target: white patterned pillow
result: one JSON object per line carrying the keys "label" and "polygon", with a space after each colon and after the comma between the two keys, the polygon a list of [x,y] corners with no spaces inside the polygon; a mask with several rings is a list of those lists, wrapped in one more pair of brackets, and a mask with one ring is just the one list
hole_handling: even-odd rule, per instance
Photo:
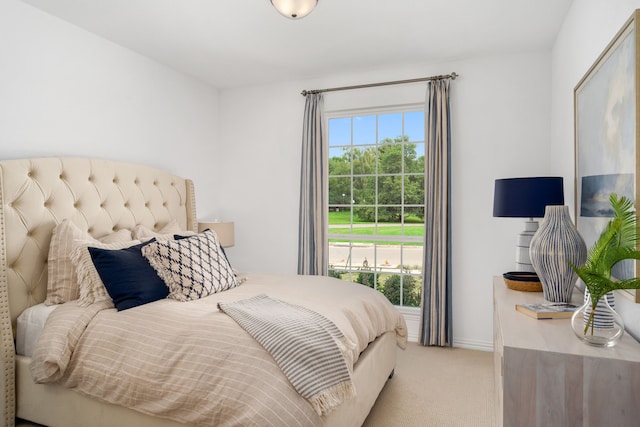
{"label": "white patterned pillow", "polygon": [[215,232],[208,230],[194,236],[176,240],[156,241],[142,248],[142,254],[156,271],[158,275],[169,287],[169,298],[184,301],[194,300],[238,286],[235,275],[221,248]]}

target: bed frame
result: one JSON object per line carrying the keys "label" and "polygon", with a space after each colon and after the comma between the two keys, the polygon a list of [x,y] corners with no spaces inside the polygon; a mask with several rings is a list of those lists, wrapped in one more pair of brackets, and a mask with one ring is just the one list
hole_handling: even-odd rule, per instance
{"label": "bed frame", "polygon": [[[180,425],[176,422],[151,417],[126,408],[104,403],[59,386],[34,384],[28,368],[30,358],[16,355],[14,342],[16,319],[24,309],[44,301],[47,287],[47,259],[51,233],[56,224],[67,218],[94,237],[100,237],[123,228],[130,229],[138,223],[156,230],[175,218],[183,229],[197,231],[194,183],[161,170],[141,165],[105,160],[81,158],[38,158],[0,161],[0,369],[0,426],[14,426],[16,417],[46,425],[83,426],[98,426],[128,425],[161,427]],[[325,420],[326,425],[361,425],[393,370],[396,362],[396,341],[394,333],[386,333],[368,346],[355,366],[353,379],[358,395],[331,412]]]}

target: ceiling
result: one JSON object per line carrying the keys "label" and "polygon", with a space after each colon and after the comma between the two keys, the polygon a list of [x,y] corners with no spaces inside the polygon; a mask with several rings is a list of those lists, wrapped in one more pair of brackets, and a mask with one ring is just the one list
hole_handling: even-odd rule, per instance
{"label": "ceiling", "polygon": [[551,49],[554,41],[572,0],[320,0],[315,10],[305,18],[295,21],[284,18],[265,0],[23,0],[35,7],[219,88],[229,88],[322,76],[336,73],[422,62],[434,63],[474,57]]}

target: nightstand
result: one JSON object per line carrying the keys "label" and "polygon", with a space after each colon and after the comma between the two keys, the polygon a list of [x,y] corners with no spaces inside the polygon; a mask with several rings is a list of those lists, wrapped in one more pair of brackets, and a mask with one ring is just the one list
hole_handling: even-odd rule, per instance
{"label": "nightstand", "polygon": [[[521,292],[507,289],[501,277],[493,277],[494,305],[494,372],[496,383],[496,419],[499,425],[510,426],[625,426],[640,425],[640,343],[625,333],[619,343],[611,348],[600,348],[587,345],[578,339],[571,328],[569,319],[553,319],[537,320],[515,310],[515,305],[519,303],[538,303],[543,301],[542,292]],[[575,291],[572,302],[578,306],[582,301],[582,295]]]}

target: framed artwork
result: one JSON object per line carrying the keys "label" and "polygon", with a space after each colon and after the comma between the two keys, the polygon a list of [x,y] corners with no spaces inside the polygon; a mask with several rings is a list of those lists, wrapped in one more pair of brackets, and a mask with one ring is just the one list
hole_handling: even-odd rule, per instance
{"label": "framed artwork", "polygon": [[[638,86],[639,32],[636,27],[640,14],[639,10],[634,13],[577,85],[574,91],[575,151],[575,191],[576,225],[588,248],[593,245],[612,215],[609,203],[609,195],[613,192],[627,197],[636,202],[640,199],[638,195],[640,171],[639,148],[639,99]],[[623,278],[634,277],[640,269],[640,261],[626,260],[617,265],[613,273],[616,277]],[[636,302],[640,302],[640,290],[629,291]]]}

